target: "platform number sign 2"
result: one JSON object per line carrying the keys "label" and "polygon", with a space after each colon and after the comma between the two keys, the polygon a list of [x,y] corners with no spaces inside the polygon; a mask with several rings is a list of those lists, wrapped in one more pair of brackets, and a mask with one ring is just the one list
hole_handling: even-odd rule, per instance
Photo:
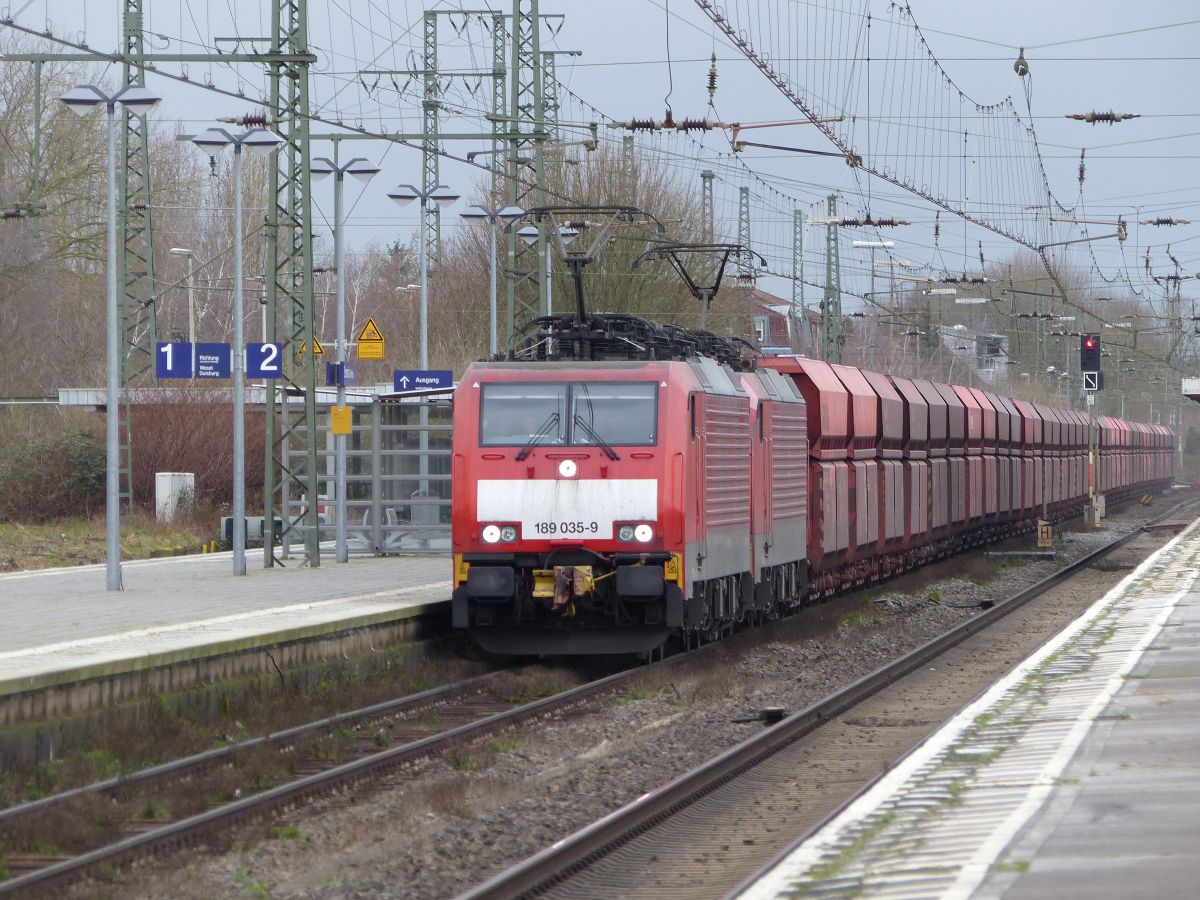
{"label": "platform number sign 2", "polygon": [[248,342],[246,346],[246,376],[253,378],[279,378],[283,376],[283,360],[282,343],[268,343]]}

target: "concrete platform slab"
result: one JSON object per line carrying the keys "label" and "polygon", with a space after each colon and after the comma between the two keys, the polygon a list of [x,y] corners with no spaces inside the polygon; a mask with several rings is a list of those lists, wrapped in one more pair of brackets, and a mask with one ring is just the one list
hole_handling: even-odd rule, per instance
{"label": "concrete platform slab", "polygon": [[[959,897],[1062,898],[1194,897],[1200,890],[1200,637],[1200,525],[1198,521],[1139,567],[1075,623],[970,706],[814,837],[797,847],[742,896],[759,900],[803,894],[842,896],[841,883],[861,897]],[[889,812],[903,808],[906,795],[922,796],[938,770],[957,772],[956,802],[902,817]],[[917,884],[910,874],[923,869],[932,875]],[[973,721],[985,713],[990,727],[976,728]]]}
{"label": "concrete platform slab", "polygon": [[450,560],[443,556],[352,559],[349,563],[265,569],[250,565],[245,576],[234,576],[228,552],[123,563],[125,590],[110,592],[104,588],[104,565],[0,574],[0,612],[5,624],[0,630],[0,721],[29,718],[34,709],[8,709],[6,698],[64,685],[152,670],[191,660],[212,658],[353,630],[398,623],[438,607],[450,607]]}

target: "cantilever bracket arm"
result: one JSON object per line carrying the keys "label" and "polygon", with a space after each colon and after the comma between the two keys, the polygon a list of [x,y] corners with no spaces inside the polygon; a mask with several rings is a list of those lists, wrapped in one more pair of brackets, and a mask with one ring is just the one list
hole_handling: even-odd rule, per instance
{"label": "cantilever bracket arm", "polygon": [[1039,252],[1051,247],[1062,246],[1094,241],[1113,238],[1117,238],[1123,241],[1126,233],[1122,230],[1115,233],[1075,239],[1038,245],[1037,249]]}

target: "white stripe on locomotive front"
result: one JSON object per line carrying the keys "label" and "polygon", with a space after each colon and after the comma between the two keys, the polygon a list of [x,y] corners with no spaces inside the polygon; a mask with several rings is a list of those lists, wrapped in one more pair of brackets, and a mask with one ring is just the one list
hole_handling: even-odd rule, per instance
{"label": "white stripe on locomotive front", "polygon": [[[575,537],[612,540],[614,522],[658,521],[658,479],[511,479],[511,480],[478,480],[477,509],[479,522],[520,522],[522,539]],[[571,524],[572,530],[564,535],[557,531],[565,523]],[[555,534],[545,533],[546,523],[554,523]],[[573,527],[581,523],[585,526],[584,532],[576,532]],[[591,531],[592,522],[598,529]]]}

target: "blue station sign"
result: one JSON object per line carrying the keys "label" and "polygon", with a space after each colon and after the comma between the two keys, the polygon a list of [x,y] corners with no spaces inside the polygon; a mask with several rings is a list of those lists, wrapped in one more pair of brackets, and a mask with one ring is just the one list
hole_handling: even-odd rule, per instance
{"label": "blue station sign", "polygon": [[394,370],[393,382],[395,392],[399,393],[442,389],[448,390],[453,388],[453,374],[451,370]]}
{"label": "blue station sign", "polygon": [[195,377],[209,379],[226,379],[230,377],[231,371],[231,349],[229,343],[207,343],[197,342],[195,353]]}

